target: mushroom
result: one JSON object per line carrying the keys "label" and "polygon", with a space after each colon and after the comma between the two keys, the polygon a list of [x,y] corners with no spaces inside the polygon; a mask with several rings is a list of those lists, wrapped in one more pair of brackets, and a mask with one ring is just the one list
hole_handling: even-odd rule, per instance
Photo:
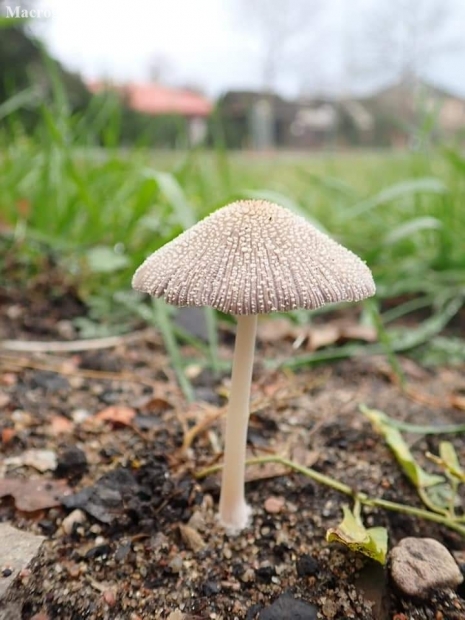
{"label": "mushroom", "polygon": [[370,270],[362,260],[320,231],[303,218],[278,205],[263,200],[240,200],[217,210],[148,257],[135,273],[132,283],[134,289],[164,298],[166,302],[179,306],[210,306],[237,317],[237,329],[230,395],[224,441],[224,459],[219,510],[220,523],[231,533],[236,533],[247,525],[251,513],[244,494],[247,429],[257,320],[257,315],[278,311],[290,311],[298,308],[315,309],[328,303],[358,301],[375,294],[375,287]]}

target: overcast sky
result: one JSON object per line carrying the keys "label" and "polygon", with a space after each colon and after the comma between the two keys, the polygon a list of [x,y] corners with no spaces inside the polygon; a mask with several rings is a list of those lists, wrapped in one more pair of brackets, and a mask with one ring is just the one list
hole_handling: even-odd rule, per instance
{"label": "overcast sky", "polygon": [[[195,85],[214,95],[229,89],[258,88],[263,85],[263,45],[253,28],[249,27],[239,8],[241,0],[132,0],[123,3],[111,0],[39,0],[38,6],[51,11],[52,17],[38,24],[38,29],[54,55],[68,67],[90,78],[111,78],[121,81],[140,81],[149,79],[151,65],[160,65],[162,78],[170,83]],[[344,56],[348,41],[347,26],[354,17],[354,9],[363,10],[364,6],[388,4],[394,0],[323,0],[326,8],[324,17],[316,22],[311,48],[301,53],[297,62],[293,56],[276,78],[276,87],[290,96],[306,90],[340,92],[348,80]],[[435,81],[465,95],[465,53],[453,52],[431,63],[424,72]],[[465,0],[459,0],[464,10],[459,9],[453,21],[454,29],[465,38]],[[432,0],[418,0],[419,4]],[[282,0],[276,0],[278,7]]]}

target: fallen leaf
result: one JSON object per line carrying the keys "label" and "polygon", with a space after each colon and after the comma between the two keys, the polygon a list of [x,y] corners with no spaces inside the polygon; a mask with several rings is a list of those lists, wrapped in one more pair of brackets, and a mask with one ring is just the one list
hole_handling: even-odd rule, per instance
{"label": "fallen leaf", "polygon": [[409,448],[398,429],[389,424],[389,417],[382,412],[362,405],[360,408],[361,412],[368,418],[377,432],[383,436],[385,440],[405,474],[417,489],[423,489],[443,483],[444,477],[434,474],[430,474],[423,469],[415,460]]}
{"label": "fallen leaf", "polygon": [[359,323],[348,323],[341,326],[340,331],[340,337],[344,339],[351,340],[359,340],[367,342],[376,342],[378,339],[378,333],[376,327],[372,325],[368,325]]}
{"label": "fallen leaf", "polygon": [[266,318],[259,321],[257,329],[257,337],[259,341],[267,343],[272,343],[289,338],[287,337],[295,338],[296,334],[296,326],[288,319],[284,317],[270,319]]}
{"label": "fallen leaf", "polygon": [[0,498],[10,496],[14,498],[16,509],[26,512],[33,512],[58,506],[60,506],[64,497],[72,493],[65,480],[47,480],[39,478],[24,479],[6,478],[0,480]]}
{"label": "fallen leaf", "polygon": [[136,414],[135,409],[127,406],[113,405],[115,406],[110,406],[102,410],[96,414],[95,419],[114,423],[127,426],[131,424]]}
{"label": "fallen leaf", "polygon": [[173,406],[169,401],[164,398],[160,397],[151,397],[145,401],[138,409],[152,413],[160,413],[169,409],[173,408]]}
{"label": "fallen leaf", "polygon": [[339,325],[333,323],[329,323],[311,327],[308,332],[307,350],[314,351],[320,348],[334,344],[339,340],[341,334]]}
{"label": "fallen leaf", "polygon": [[388,534],[386,528],[382,527],[365,528],[360,518],[353,513],[347,505],[343,505],[343,519],[337,527],[328,529],[326,536],[327,542],[339,542],[346,546],[353,551],[361,553],[384,565],[386,561],[388,542]]}
{"label": "fallen leaf", "polygon": [[453,394],[450,398],[451,405],[455,408],[462,410],[465,410],[465,396],[458,394]]}

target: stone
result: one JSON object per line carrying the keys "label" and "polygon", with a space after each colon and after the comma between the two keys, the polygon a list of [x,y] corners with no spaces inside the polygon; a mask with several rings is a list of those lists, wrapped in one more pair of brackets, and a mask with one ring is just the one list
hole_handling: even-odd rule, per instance
{"label": "stone", "polygon": [[426,538],[406,537],[400,541],[398,545],[391,550],[390,557],[390,571],[393,581],[401,591],[410,596],[420,598],[428,598],[430,591],[436,589],[455,588],[464,580],[458,565],[446,547],[434,539]]}
{"label": "stone", "polygon": [[72,534],[75,528],[79,525],[83,524],[87,519],[86,515],[83,511],[79,509],[75,509],[63,519],[62,524],[62,528],[64,532],[68,535]]}
{"label": "stone", "polygon": [[296,564],[296,568],[298,576],[301,577],[316,576],[320,568],[318,561],[314,558],[308,554],[304,554],[298,558]]}
{"label": "stone", "polygon": [[285,500],[283,497],[269,496],[265,501],[264,505],[265,511],[269,514],[279,514],[282,510],[285,504]]}
{"label": "stone", "polygon": [[5,616],[5,610],[1,601],[7,597],[10,591],[14,589],[14,582],[19,573],[26,568],[38,554],[41,546],[45,538],[41,536],[37,536],[25,531],[16,529],[7,524],[0,524],[0,610],[0,620],[13,620],[15,616],[12,608],[7,616]]}
{"label": "stone", "polygon": [[317,607],[295,598],[290,594],[286,593],[281,596],[270,606],[262,610],[259,615],[259,620],[287,620],[288,618],[294,620],[317,620]]}
{"label": "stone", "polygon": [[0,605],[0,620],[21,620],[22,618],[21,605],[16,603],[7,603],[5,607],[2,602]]}

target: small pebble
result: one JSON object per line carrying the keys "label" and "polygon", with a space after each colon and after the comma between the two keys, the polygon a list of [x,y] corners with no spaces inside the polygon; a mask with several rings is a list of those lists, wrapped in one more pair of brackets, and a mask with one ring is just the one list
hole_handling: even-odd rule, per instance
{"label": "small pebble", "polygon": [[202,550],[206,545],[205,541],[197,531],[191,527],[187,525],[180,524],[179,527],[181,538],[188,548],[195,552]]}
{"label": "small pebble", "polygon": [[317,620],[317,607],[295,598],[288,594],[283,594],[270,606],[261,611],[258,617],[261,620],[282,620],[286,619],[305,620]]}
{"label": "small pebble", "polygon": [[116,601],[116,596],[114,591],[110,590],[107,590],[103,592],[102,597],[106,604],[111,607],[115,605]]}
{"label": "small pebble", "polygon": [[304,554],[297,559],[296,566],[297,573],[299,577],[314,576],[318,573],[319,569],[319,565],[318,561],[308,554]]}
{"label": "small pebble", "polygon": [[401,540],[397,546],[393,548],[390,554],[390,570],[393,580],[400,590],[410,596],[421,598],[428,598],[431,589],[455,588],[464,580],[458,565],[446,547],[434,539],[426,538],[407,537]]}
{"label": "small pebble", "polygon": [[245,583],[250,583],[254,581],[255,579],[255,571],[251,568],[247,568],[241,576],[241,581]]}
{"label": "small pebble", "polygon": [[175,573],[180,573],[183,567],[183,561],[181,556],[177,555],[170,561],[168,565],[172,572]]}
{"label": "small pebble", "polygon": [[267,583],[271,583],[272,579],[276,574],[275,568],[269,563],[264,563],[258,567],[255,571],[257,576],[262,582]]}
{"label": "small pebble", "polygon": [[83,511],[79,509],[75,509],[69,514],[64,518],[61,525],[64,532],[68,535],[72,534],[74,529],[78,525],[85,523],[87,519],[86,515]]}
{"label": "small pebble", "polygon": [[209,597],[218,594],[220,591],[219,585],[216,582],[212,581],[207,581],[203,584],[202,589],[202,591],[203,595]]}
{"label": "small pebble", "polygon": [[279,514],[282,510],[285,504],[285,499],[282,497],[271,496],[267,498],[264,504],[265,511],[270,514]]}
{"label": "small pebble", "polygon": [[71,412],[71,417],[74,423],[77,424],[81,424],[91,416],[91,412],[85,409],[76,409]]}
{"label": "small pebble", "polygon": [[205,521],[204,517],[200,511],[197,511],[193,513],[188,522],[188,526],[193,529],[198,531],[202,531],[205,527]]}

